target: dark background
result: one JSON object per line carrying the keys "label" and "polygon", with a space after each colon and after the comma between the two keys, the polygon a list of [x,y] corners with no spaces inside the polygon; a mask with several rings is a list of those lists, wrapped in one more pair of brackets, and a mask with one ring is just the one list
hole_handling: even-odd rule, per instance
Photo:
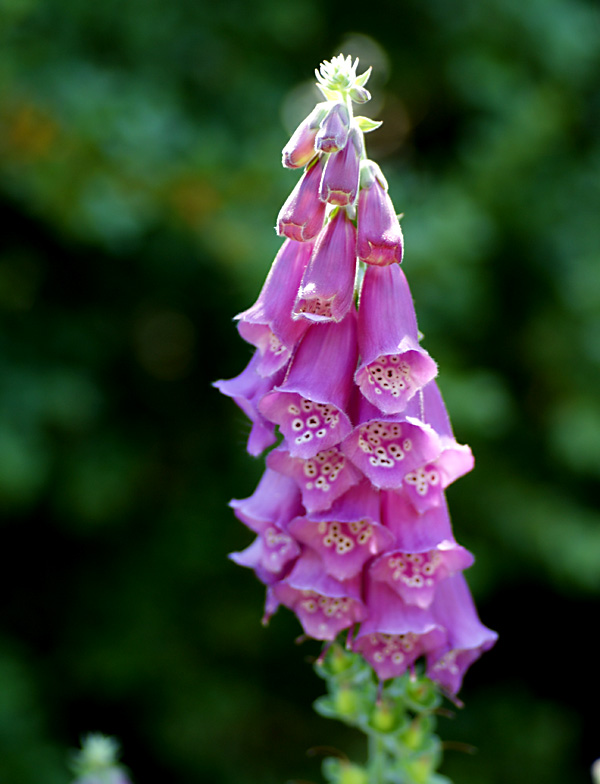
{"label": "dark background", "polygon": [[2,547],[0,645],[0,780],[9,784],[66,784],[65,752],[88,730],[119,736],[136,782],[275,784],[294,778],[320,781],[319,756],[306,756],[308,748],[333,744],[358,759],[364,750],[354,734],[313,714],[310,705],[323,688],[307,662],[319,646],[293,644],[301,627],[282,609],[265,631],[260,625],[264,590],[251,574],[225,558],[252,539],[225,504],[251,494],[263,466],[243,453],[248,426],[242,414],[209,384],[240,373],[251,351],[238,337],[231,317],[253,302],[280,242],[272,229],[278,211],[298,176],[280,167],[280,149],[315,97],[310,87],[314,66],[342,50],[373,66],[372,101],[362,112],[385,122],[366,142],[386,175],[407,239],[404,268],[412,287],[425,345],[440,364],[440,381],[459,441],[471,443],[478,467],[448,492],[456,537],[477,555],[468,576],[484,622],[501,633],[498,645],[471,669],[461,694],[467,708],[439,725],[442,738],[476,745],[475,756],[448,750],[443,770],[459,784],[586,784],[590,763],[600,754],[597,669],[600,578],[600,218],[600,9],[592,0],[422,0],[329,3],[310,0],[209,3],[204,0],[0,0],[0,314],[0,499]]}

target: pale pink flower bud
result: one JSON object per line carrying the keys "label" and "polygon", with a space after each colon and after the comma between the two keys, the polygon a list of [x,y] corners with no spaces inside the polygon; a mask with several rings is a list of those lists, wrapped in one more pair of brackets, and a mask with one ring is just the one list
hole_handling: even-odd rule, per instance
{"label": "pale pink flower bud", "polygon": [[298,168],[307,164],[316,154],[314,145],[319,126],[327,110],[328,103],[323,102],[316,105],[312,112],[301,123],[283,149],[282,154],[282,163],[285,168]]}

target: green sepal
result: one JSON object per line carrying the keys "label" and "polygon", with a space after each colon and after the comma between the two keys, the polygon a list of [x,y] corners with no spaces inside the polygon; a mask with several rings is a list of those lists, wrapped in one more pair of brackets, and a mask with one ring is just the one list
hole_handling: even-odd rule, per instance
{"label": "green sepal", "polygon": [[376,121],[364,116],[356,116],[354,118],[362,132],[367,133],[377,129],[383,124],[383,121]]}
{"label": "green sepal", "polygon": [[322,770],[324,778],[331,784],[368,784],[368,775],[366,770],[361,766],[355,764],[343,759],[332,757],[327,757],[322,764]]}
{"label": "green sepal", "polygon": [[370,77],[372,70],[372,65],[367,70],[360,75],[356,77],[354,84],[359,87],[364,87]]}

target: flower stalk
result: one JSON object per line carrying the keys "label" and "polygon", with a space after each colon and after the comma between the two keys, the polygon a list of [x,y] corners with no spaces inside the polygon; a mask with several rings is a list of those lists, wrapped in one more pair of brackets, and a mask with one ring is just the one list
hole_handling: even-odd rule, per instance
{"label": "flower stalk", "polygon": [[[357,62],[341,55],[321,65],[316,82],[325,98],[300,125],[282,152],[284,167],[306,169],[279,214],[277,231],[286,238],[256,303],[238,316],[240,335],[257,349],[247,368],[234,380],[216,382],[221,391],[232,397],[253,423],[247,451],[256,456],[279,441],[266,457],[267,470],[251,498],[231,502],[236,515],[257,537],[247,549],[230,557],[253,570],[266,587],[265,623],[281,605],[295,612],[306,636],[330,643],[316,670],[328,682],[329,696],[317,702],[316,710],[362,729],[369,738],[370,760],[365,768],[336,759],[325,760],[324,776],[337,784],[441,784],[446,780],[435,773],[441,758],[441,744],[433,732],[441,690],[456,695],[467,669],[498,637],[480,622],[463,573],[474,559],[454,538],[445,497],[446,487],[473,467],[472,450],[456,441],[436,379],[438,367],[421,343],[409,284],[402,270],[404,239],[383,172],[366,154],[364,135],[381,124],[353,113],[353,104],[370,100],[366,85],[371,69],[357,75]],[[344,631],[346,650],[334,641]]]}

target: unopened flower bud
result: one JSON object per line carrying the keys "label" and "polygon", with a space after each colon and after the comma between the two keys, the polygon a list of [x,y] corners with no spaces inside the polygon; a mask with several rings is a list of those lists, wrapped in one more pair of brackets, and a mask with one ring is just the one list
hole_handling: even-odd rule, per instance
{"label": "unopened flower bud", "polygon": [[363,87],[354,86],[349,92],[350,97],[353,102],[361,104],[367,102],[371,99],[371,95],[369,91]]}
{"label": "unopened flower bud", "polygon": [[323,102],[316,105],[312,112],[301,123],[283,149],[282,154],[282,163],[285,168],[298,168],[307,164],[315,155],[315,139],[321,122],[327,111],[328,104]]}
{"label": "unopened flower bud", "polygon": [[329,153],[336,152],[344,148],[348,140],[348,136],[350,127],[350,114],[346,105],[342,103],[336,103],[332,107],[321,123],[320,128],[316,136],[315,147],[318,151]]}

